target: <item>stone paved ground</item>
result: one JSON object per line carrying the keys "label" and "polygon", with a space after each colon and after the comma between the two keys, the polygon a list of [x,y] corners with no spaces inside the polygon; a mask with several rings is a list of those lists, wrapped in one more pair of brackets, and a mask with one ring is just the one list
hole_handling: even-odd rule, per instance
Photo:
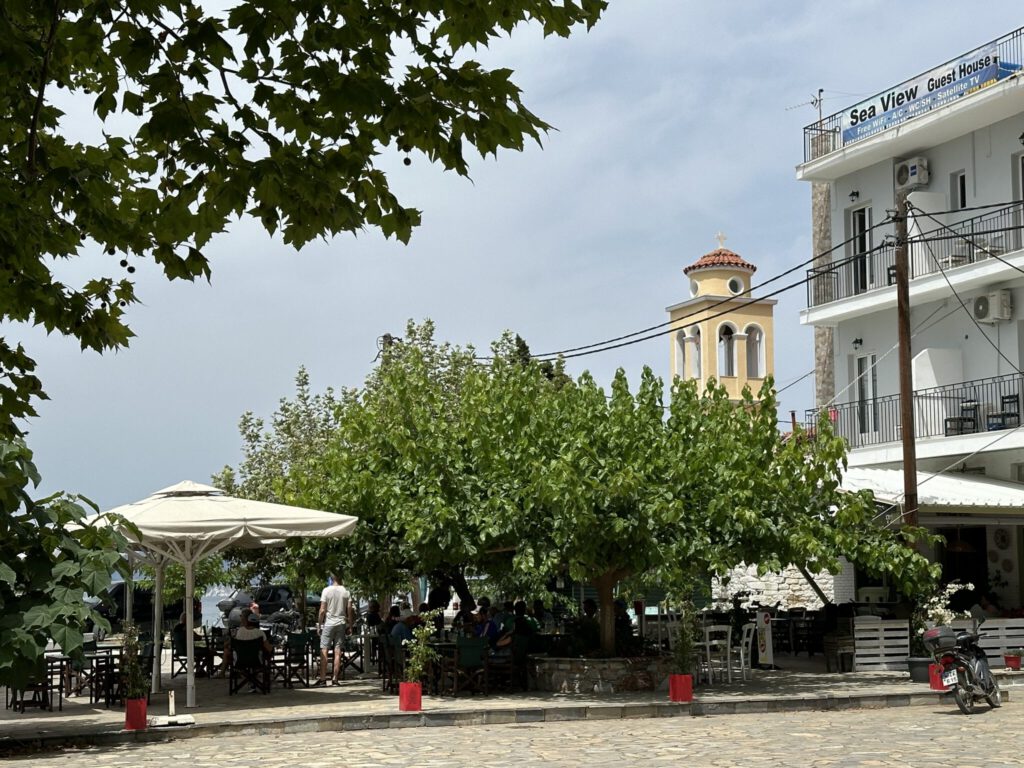
{"label": "stone paved ground", "polygon": [[260,739],[249,737],[201,738],[153,744],[87,749],[9,759],[11,766],[109,768],[179,764],[183,768],[369,768],[373,766],[415,767],[521,765],[575,766],[627,768],[631,766],[912,766],[916,768],[1024,765],[1024,740],[1020,735],[1020,709],[1010,706],[965,718],[952,704],[840,712],[810,712],[779,714],[456,727],[282,735]]}

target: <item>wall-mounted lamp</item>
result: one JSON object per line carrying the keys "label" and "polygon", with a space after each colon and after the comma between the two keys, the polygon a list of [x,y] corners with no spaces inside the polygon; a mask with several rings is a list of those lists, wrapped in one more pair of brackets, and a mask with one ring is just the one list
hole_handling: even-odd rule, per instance
{"label": "wall-mounted lamp", "polygon": [[851,203],[859,199],[859,190],[852,190],[849,194],[849,199]]}
{"label": "wall-mounted lamp", "polygon": [[863,344],[862,338],[858,337],[852,340],[852,345],[855,350],[859,350]]}

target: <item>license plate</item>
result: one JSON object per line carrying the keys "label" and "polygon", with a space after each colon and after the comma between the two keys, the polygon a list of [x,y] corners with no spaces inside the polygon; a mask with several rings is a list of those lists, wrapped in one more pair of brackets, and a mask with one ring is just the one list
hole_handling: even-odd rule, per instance
{"label": "license plate", "polygon": [[956,670],[950,670],[943,673],[942,678],[942,682],[944,686],[955,686],[958,682],[958,678]]}

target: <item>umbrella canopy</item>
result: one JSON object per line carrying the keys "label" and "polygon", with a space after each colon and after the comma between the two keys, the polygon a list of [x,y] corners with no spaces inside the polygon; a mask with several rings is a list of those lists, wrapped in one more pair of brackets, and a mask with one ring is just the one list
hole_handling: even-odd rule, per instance
{"label": "umbrella canopy", "polygon": [[[122,534],[140,550],[151,554],[157,565],[155,622],[160,621],[163,566],[168,562],[178,562],[185,567],[186,597],[194,592],[194,566],[198,560],[228,546],[254,548],[282,545],[286,539],[297,537],[338,538],[350,535],[359,519],[351,516],[232,497],[211,486],[185,481],[156,492],[143,500],[109,510],[97,520],[98,525],[116,525]],[[193,645],[188,641],[187,684],[186,706],[195,706]],[[193,612],[186,609],[186,637],[191,638],[193,630]],[[154,637],[159,637],[160,629],[158,622],[154,627]],[[154,668],[154,683],[159,682],[159,670]],[[160,663],[158,653],[154,664]]]}

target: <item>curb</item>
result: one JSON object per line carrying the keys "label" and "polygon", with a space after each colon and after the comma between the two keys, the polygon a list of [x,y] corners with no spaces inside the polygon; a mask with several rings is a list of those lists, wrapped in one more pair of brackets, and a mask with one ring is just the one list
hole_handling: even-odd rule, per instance
{"label": "curb", "polygon": [[[694,717],[739,714],[768,714],[789,712],[873,709],[953,703],[945,693],[928,691],[919,693],[826,695],[785,698],[755,698],[730,701],[695,701],[691,703],[653,703],[507,708],[487,710],[472,709],[437,712],[355,714],[298,719],[271,718],[243,723],[227,722],[156,728],[140,731],[80,731],[24,738],[0,737],[0,756],[66,748],[139,744],[205,737],[287,734],[417,727],[437,727],[674,717]],[[1010,701],[1010,694],[1003,689],[1003,701]]]}

